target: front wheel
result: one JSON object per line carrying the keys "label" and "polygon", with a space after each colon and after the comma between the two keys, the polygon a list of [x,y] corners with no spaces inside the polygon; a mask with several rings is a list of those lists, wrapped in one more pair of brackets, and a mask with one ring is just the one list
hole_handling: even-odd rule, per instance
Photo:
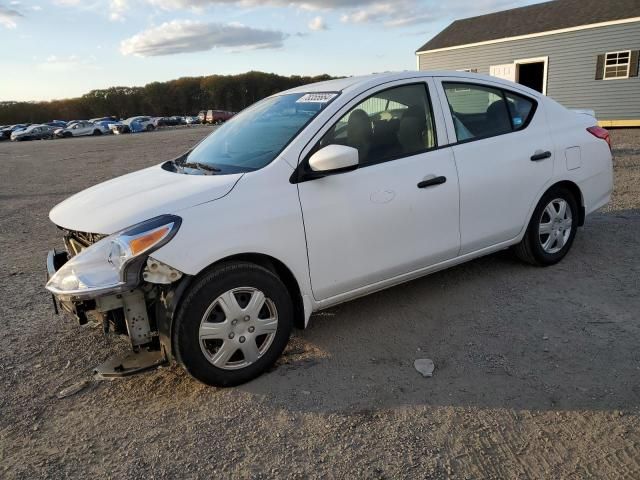
{"label": "front wheel", "polygon": [[555,264],[562,260],[571,248],[577,231],[578,223],[578,206],[574,195],[564,187],[556,187],[545,193],[535,209],[527,230],[523,239],[514,249],[517,256],[521,259],[529,263],[540,266],[547,266]]}
{"label": "front wheel", "polygon": [[217,267],[197,279],[186,295],[176,318],[174,342],[177,360],[195,378],[208,385],[226,387],[242,384],[262,374],[274,364],[286,346],[293,326],[293,309],[290,295],[279,277],[269,270],[254,264],[242,262],[233,262]]}

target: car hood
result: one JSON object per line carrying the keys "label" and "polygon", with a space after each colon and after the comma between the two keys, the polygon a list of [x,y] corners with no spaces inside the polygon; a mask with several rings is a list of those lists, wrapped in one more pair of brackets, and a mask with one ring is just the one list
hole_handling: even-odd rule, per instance
{"label": "car hood", "polygon": [[221,198],[230,192],[243,174],[221,175],[187,175],[164,170],[161,164],[104,182],[76,194],[54,207],[50,213],[50,219],[57,225],[66,229],[101,234],[110,234],[145,220],[164,214],[179,214],[180,210]]}

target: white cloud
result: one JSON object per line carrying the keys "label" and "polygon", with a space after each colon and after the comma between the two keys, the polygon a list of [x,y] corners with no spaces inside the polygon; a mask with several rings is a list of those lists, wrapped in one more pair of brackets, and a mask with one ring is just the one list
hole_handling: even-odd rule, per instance
{"label": "white cloud", "polygon": [[316,31],[327,30],[328,28],[324,20],[321,16],[317,16],[311,20],[308,25],[309,29]]}
{"label": "white cloud", "polygon": [[532,0],[450,0],[446,2],[422,0],[406,0],[384,1],[377,0],[355,8],[349,9],[340,17],[343,23],[361,24],[366,23],[382,23],[388,27],[403,27],[420,24],[425,24],[448,18],[452,19],[469,17],[516,7],[524,4],[533,3]]}
{"label": "white cloud", "polygon": [[110,13],[110,19],[116,21],[124,19],[125,13],[129,9],[128,0],[110,0],[109,3],[110,9],[109,7]]}
{"label": "white cloud", "polygon": [[85,58],[82,58],[77,55],[72,55],[60,57],[55,55],[49,55],[44,61],[36,66],[41,70],[49,72],[67,72],[83,70],[99,70],[100,68],[97,63],[97,59],[95,56],[91,55]]}
{"label": "white cloud", "polygon": [[11,29],[15,29],[17,26],[17,20],[23,16],[20,12],[12,8],[10,8],[0,4],[0,25],[6,28]]}
{"label": "white cloud", "polygon": [[146,0],[150,3],[167,10],[171,10],[189,8],[203,8],[208,6],[224,4],[234,4],[249,7],[261,6],[282,7],[286,7],[290,6],[310,10],[327,10],[339,8],[351,8],[375,3],[379,0]]}
{"label": "white cloud", "polygon": [[[164,10],[178,10],[182,9],[199,10],[221,5],[232,5],[240,7],[288,7],[311,11],[338,12],[342,14],[341,20],[345,23],[381,23],[389,27],[400,27],[422,23],[427,23],[445,18],[461,18],[518,6],[541,0],[449,0],[445,1],[439,0],[111,0],[112,6],[117,3],[124,5],[130,2],[140,1]],[[73,2],[78,0],[55,0]]]}
{"label": "white cloud", "polygon": [[150,56],[157,56],[210,50],[216,48],[249,49],[278,48],[282,47],[286,34],[278,31],[257,29],[238,24],[207,23],[185,20],[175,20],[144,31],[121,42],[120,50],[123,55]]}
{"label": "white cloud", "polygon": [[[143,3],[165,11],[186,10],[202,11],[208,8],[223,5],[235,6],[241,8],[273,7],[290,8],[317,12],[340,13],[342,23],[360,24],[380,23],[387,27],[403,27],[419,24],[425,24],[444,19],[463,18],[533,3],[539,0],[375,0],[109,0],[112,19],[121,19],[133,3]],[[87,0],[53,0],[62,4],[75,4]]]}
{"label": "white cloud", "polygon": [[429,5],[413,0],[398,0],[394,2],[379,2],[360,8],[351,10],[341,16],[341,21],[344,23],[361,24],[366,23],[382,23],[388,27],[401,27],[434,21],[438,19],[438,15],[431,13],[439,9],[434,4]]}

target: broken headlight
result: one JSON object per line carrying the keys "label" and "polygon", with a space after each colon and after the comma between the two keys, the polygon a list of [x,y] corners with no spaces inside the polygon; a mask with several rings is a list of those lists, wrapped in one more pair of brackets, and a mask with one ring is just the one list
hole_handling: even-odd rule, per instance
{"label": "broken headlight", "polygon": [[163,215],[138,224],[111,235],[83,250],[62,266],[48,281],[46,288],[57,296],[83,298],[125,290],[136,286],[140,279],[140,269],[149,254],[167,243],[176,234],[181,223],[180,217],[169,215]]}

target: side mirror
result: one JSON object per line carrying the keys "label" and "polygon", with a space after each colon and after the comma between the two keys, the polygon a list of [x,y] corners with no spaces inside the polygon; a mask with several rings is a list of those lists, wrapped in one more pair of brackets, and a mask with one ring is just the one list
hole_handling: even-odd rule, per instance
{"label": "side mirror", "polygon": [[359,161],[359,154],[357,149],[351,147],[340,145],[330,145],[323,148],[312,155],[309,160],[309,166],[313,172],[326,173],[347,171],[357,168]]}

